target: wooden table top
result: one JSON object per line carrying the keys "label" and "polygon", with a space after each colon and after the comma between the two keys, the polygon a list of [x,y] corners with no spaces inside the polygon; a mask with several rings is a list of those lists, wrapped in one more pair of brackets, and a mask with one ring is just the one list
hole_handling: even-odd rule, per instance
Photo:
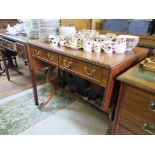
{"label": "wooden table top", "polygon": [[116,78],[118,80],[124,83],[128,84],[132,86],[137,87],[150,92],[155,93],[155,73],[147,71],[143,71],[139,68],[139,64],[137,64],[137,65],[131,68]]}
{"label": "wooden table top", "polygon": [[33,45],[49,50],[54,51],[63,55],[69,56],[77,59],[85,61],[89,63],[92,63],[99,66],[104,67],[108,69],[114,68],[115,67],[120,64],[130,60],[133,58],[138,57],[141,55],[148,53],[148,49],[144,48],[137,47],[135,48],[131,51],[127,51],[126,53],[122,54],[118,54],[114,53],[110,54],[105,54],[107,53],[102,52],[99,54],[93,53],[95,52],[89,53],[88,53],[82,50],[76,50],[65,47],[57,46],[59,47],[53,48],[48,44],[50,43],[45,43],[39,40],[29,40],[28,43],[32,45]]}
{"label": "wooden table top", "polygon": [[4,37],[2,38],[7,39],[19,42],[26,43],[27,43],[29,39],[28,38],[28,37],[20,35],[14,36],[16,35],[9,35],[5,33],[0,33],[0,37]]}
{"label": "wooden table top", "polygon": [[48,50],[51,51],[74,58],[99,66],[104,67],[108,69],[111,69],[117,66],[122,63],[124,63],[127,61],[129,61],[134,58],[142,55],[148,53],[148,49],[144,48],[137,47],[135,48],[131,51],[127,51],[126,53],[122,54],[118,54],[114,53],[110,54],[105,54],[107,53],[102,52],[99,54],[93,53],[95,52],[89,53],[88,53],[82,50],[76,50],[65,47],[57,46],[59,47],[53,48],[47,43],[41,41],[37,39],[33,40],[34,39],[28,39],[27,37],[23,36],[13,36],[5,34],[0,34],[1,37],[8,39],[25,43],[43,48]]}

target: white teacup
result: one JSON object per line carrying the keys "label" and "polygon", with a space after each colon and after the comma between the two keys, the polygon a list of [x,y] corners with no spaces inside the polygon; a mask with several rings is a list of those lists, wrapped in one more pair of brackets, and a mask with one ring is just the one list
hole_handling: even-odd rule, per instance
{"label": "white teacup", "polygon": [[49,35],[48,40],[49,38],[49,42],[52,47],[57,47],[59,42],[59,40],[58,36],[54,35]]}
{"label": "white teacup", "polygon": [[100,53],[101,51],[101,44],[99,42],[95,41],[94,40],[93,49],[95,53]]}
{"label": "white teacup", "polygon": [[59,36],[59,44],[60,46],[64,46],[65,44],[65,36]]}
{"label": "white teacup", "polygon": [[49,35],[48,39],[51,46],[53,47],[57,47],[59,42],[59,38],[57,36],[53,35]]}
{"label": "white teacup", "polygon": [[59,42],[59,40],[57,39],[53,39],[55,40],[50,40],[49,42],[52,47],[57,47]]}
{"label": "white teacup", "polygon": [[115,49],[115,42],[111,41],[105,41],[103,45],[102,44],[102,48],[103,48],[105,53],[113,53],[113,52]]}
{"label": "white teacup", "polygon": [[56,38],[59,38],[55,35],[50,35],[49,34],[48,39],[52,40]]}
{"label": "white teacup", "polygon": [[103,43],[106,39],[106,35],[96,35],[96,41]]}
{"label": "white teacup", "polygon": [[85,41],[83,47],[84,51],[88,52],[92,52],[93,48],[93,41]]}
{"label": "white teacup", "polygon": [[116,38],[116,34],[112,33],[107,33],[106,36],[106,41],[114,41]]}

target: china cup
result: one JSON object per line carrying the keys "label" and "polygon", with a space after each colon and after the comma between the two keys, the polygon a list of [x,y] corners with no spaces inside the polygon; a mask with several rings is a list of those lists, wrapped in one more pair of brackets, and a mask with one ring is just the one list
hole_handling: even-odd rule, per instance
{"label": "china cup", "polygon": [[101,43],[96,41],[94,41],[93,45],[93,49],[95,53],[100,53],[101,51]]}
{"label": "china cup", "polygon": [[53,40],[57,38],[59,38],[55,35],[49,35],[48,37],[49,41],[52,40]]}
{"label": "china cup", "polygon": [[55,35],[49,35],[48,40],[49,38],[49,42],[52,47],[57,47],[59,42],[59,38]]}
{"label": "china cup", "polygon": [[65,36],[61,35],[60,37],[59,35],[59,44],[60,46],[64,46],[65,44]]}
{"label": "china cup", "polygon": [[107,33],[106,36],[106,41],[115,41],[116,37],[116,34],[112,33]]}
{"label": "china cup", "polygon": [[109,54],[114,52],[115,48],[115,42],[111,41],[105,41],[102,45],[102,49],[103,49],[105,53],[109,53]]}
{"label": "china cup", "polygon": [[96,35],[96,41],[103,43],[106,39],[106,35]]}
{"label": "china cup", "polygon": [[93,41],[85,41],[83,45],[83,47],[84,51],[88,52],[92,52],[93,48]]}

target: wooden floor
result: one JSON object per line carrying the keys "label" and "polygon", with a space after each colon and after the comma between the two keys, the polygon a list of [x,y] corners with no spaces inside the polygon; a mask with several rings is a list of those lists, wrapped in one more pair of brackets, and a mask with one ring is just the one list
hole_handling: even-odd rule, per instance
{"label": "wooden floor", "polygon": [[[28,89],[32,87],[31,83],[31,79],[29,71],[28,64],[26,67],[23,61],[18,58],[17,59],[19,71],[23,73],[23,75],[21,75],[17,72],[11,69],[9,69],[9,70],[11,81],[8,81],[6,77],[5,73],[1,76],[0,77],[0,99],[13,95]],[[44,82],[45,80],[45,74],[43,72],[39,72],[37,75],[38,78],[40,83]]]}

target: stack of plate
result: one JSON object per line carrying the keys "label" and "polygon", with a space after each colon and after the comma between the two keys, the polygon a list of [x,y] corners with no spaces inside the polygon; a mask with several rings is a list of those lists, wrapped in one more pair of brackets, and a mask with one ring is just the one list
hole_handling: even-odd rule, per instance
{"label": "stack of plate", "polygon": [[[38,39],[39,37],[39,32],[40,24],[39,19],[31,19],[30,22],[29,26],[29,30],[27,32],[27,36],[30,38],[34,39]],[[27,25],[28,27],[28,24]]]}
{"label": "stack of plate", "polygon": [[40,37],[39,35],[40,40],[47,42],[48,40],[48,36],[51,35],[56,35],[59,27],[60,25],[60,20],[58,19],[41,19],[40,22]]}
{"label": "stack of plate", "polygon": [[30,30],[31,26],[31,24],[30,19],[21,19],[20,22],[21,20],[21,24],[22,22],[24,26],[23,29],[23,33],[25,33],[27,35]]}

